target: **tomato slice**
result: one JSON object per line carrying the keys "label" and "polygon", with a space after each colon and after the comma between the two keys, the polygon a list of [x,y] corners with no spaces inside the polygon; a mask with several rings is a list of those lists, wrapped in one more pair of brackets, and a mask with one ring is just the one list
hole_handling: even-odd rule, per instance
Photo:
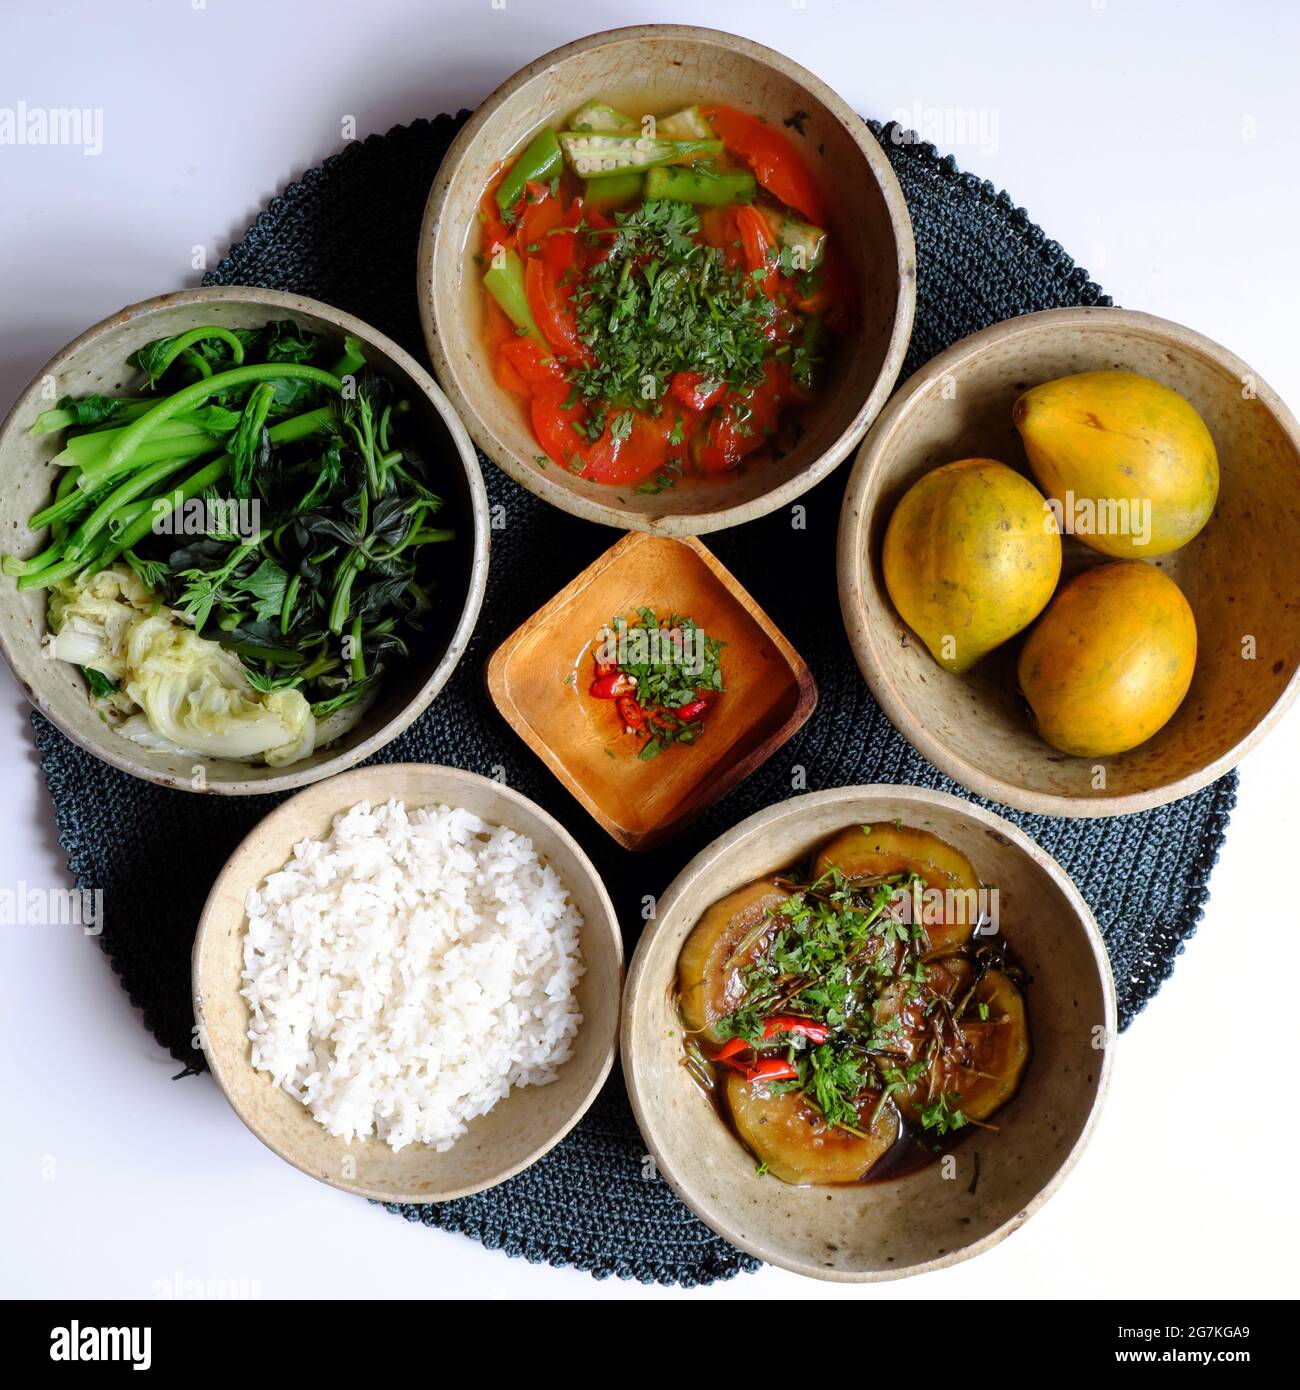
{"label": "tomato slice", "polygon": [[557,465],[575,472],[582,471],[576,465],[586,466],[587,441],[574,427],[583,422],[585,413],[579,405],[565,407],[566,394],[562,387],[544,388],[533,397],[530,413],[535,434],[544,451]]}
{"label": "tomato slice", "polygon": [[752,271],[763,270],[765,274],[762,284],[763,292],[769,297],[775,297],[778,278],[777,266],[775,257],[776,239],[768,222],[761,212],[749,206],[740,206],[735,209],[735,219],[747,267]]}
{"label": "tomato slice", "polygon": [[764,445],[775,430],[787,387],[784,369],[770,360],[766,365],[764,381],[748,392],[730,391],[715,412],[705,433],[698,437],[692,450],[694,461],[705,474],[713,475],[737,466],[746,456]]}
{"label": "tomato slice", "polygon": [[600,438],[589,445],[587,452],[587,465],[582,477],[608,484],[623,484],[639,482],[653,475],[668,461],[670,448],[668,440],[676,422],[671,412],[666,411],[657,418],[634,411],[631,430],[615,438],[614,429],[627,412],[621,412],[612,418]]}
{"label": "tomato slice", "polygon": [[[584,270],[602,261],[608,256],[612,243],[612,238],[584,236],[577,244],[575,251],[580,267]],[[603,231],[613,228],[616,224],[598,208],[581,209],[583,219],[590,230]]]}
{"label": "tomato slice", "polygon": [[543,388],[567,387],[564,368],[554,357],[547,354],[534,340],[514,334],[511,338],[501,343],[498,352],[526,388],[526,394],[540,393]]}
{"label": "tomato slice", "polygon": [[527,189],[532,200],[527,205],[520,224],[517,244],[527,254],[540,256],[558,280],[574,260],[575,246],[575,230],[581,217],[582,199],[576,199],[566,213],[558,196],[552,195],[548,185],[529,183]]}
{"label": "tomato slice", "polygon": [[708,207],[700,212],[701,239],[707,246],[721,250],[724,263],[731,269],[739,268],[743,263],[742,253],[738,245],[738,233],[735,220],[735,206],[728,206],[719,208]]}
{"label": "tomato slice", "polygon": [[560,200],[551,196],[549,186],[530,183],[526,185],[530,200],[526,204],[520,223],[520,247],[528,254],[541,254],[546,234],[565,220]]}
{"label": "tomato slice", "polygon": [[533,388],[518,374],[504,353],[498,351],[494,366],[494,376],[499,385],[513,394],[526,398],[533,396]]}
{"label": "tomato slice", "polygon": [[769,192],[819,226],[825,226],[823,205],[810,173],[792,142],[780,131],[756,117],[727,106],[711,105],[701,109],[726,147],[749,165],[759,183]]}
{"label": "tomato slice", "polygon": [[691,411],[700,412],[707,410],[721,399],[726,388],[723,382],[709,382],[699,373],[691,371],[679,371],[674,374],[670,383],[670,392],[674,398]]}
{"label": "tomato slice", "polygon": [[590,356],[579,335],[572,309],[560,290],[556,273],[541,257],[529,256],[525,268],[525,288],[529,307],[542,334],[552,351],[570,362],[590,363]]}
{"label": "tomato slice", "polygon": [[483,300],[484,306],[484,321],[483,334],[493,365],[494,378],[500,386],[514,394],[527,397],[532,394],[531,388],[520,376],[511,362],[502,352],[507,345],[521,340],[514,326],[494,299],[489,295],[485,295]]}

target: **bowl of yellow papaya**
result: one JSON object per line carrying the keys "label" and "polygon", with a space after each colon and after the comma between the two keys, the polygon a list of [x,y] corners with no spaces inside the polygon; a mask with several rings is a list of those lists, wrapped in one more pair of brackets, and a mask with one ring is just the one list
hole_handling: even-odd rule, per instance
{"label": "bowl of yellow papaya", "polygon": [[1146,314],[1109,308],[1072,308],[1025,315],[971,335],[928,363],[888,405],[863,443],[845,492],[838,543],[839,595],[851,646],[874,696],[913,745],[955,781],[1004,804],[1047,815],[1102,816],[1146,810],[1198,790],[1234,767],[1279,720],[1300,689],[1300,606],[1290,602],[1300,544],[1300,426],[1272,389],[1230,351],[1189,329]]}

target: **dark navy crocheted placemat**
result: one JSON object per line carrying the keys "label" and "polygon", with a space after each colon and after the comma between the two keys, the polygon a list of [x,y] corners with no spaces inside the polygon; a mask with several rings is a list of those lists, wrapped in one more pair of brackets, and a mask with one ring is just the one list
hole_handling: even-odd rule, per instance
{"label": "dark navy crocheted placemat", "polygon": [[[511,784],[558,816],[581,840],[608,883],[633,948],[642,894],[661,892],[688,858],[740,818],[790,795],[792,767],[805,768],[808,790],[872,782],[911,783],[965,794],[911,749],[874,703],[853,661],[840,623],[835,574],[836,527],[847,465],[807,496],[808,530],[793,532],[782,514],[707,539],[796,644],[815,672],[821,699],[813,719],[779,754],[667,847],[641,856],[622,851],[600,831],[495,713],[484,690],[484,662],[503,637],[615,539],[615,533],[551,510],[484,460],[489,499],[506,507],[507,525],[494,533],[487,602],[469,650],[436,704],[378,760],[443,762],[481,772],[503,765]],[[105,892],[103,945],[149,1030],[191,1072],[204,1064],[193,1048],[188,965],[192,936],[208,885],[244,834],[271,809],[273,798],[213,798],[166,791],[117,772],[75,747],[40,716],[33,716],[38,747],[71,871],[80,886]],[[756,1263],[709,1232],[643,1164],[644,1151],[617,1070],[590,1113],[562,1144],[526,1172],[487,1193],[435,1206],[389,1208],[412,1221],[465,1234],[528,1259],[642,1280],[694,1285],[732,1276]],[[254,285],[301,292],[339,306],[378,326],[425,360],[414,292],[417,232],[434,171],[462,119],[442,115],[351,145],[275,198],[205,283]],[[992,322],[1041,308],[1111,302],[1008,198],[923,145],[873,125],[898,175],[914,221],[919,267],[916,327],[903,376],[958,339]],[[1145,814],[1104,821],[1050,819],[995,806],[1055,855],[1076,880],[1100,922],[1114,964],[1122,1027],[1153,997],[1195,927],[1235,794],[1234,775],[1188,798]]]}

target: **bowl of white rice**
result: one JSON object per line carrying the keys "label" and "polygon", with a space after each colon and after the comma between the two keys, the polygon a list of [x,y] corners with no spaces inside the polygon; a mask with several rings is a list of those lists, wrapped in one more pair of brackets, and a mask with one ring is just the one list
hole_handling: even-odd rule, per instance
{"label": "bowl of white rice", "polygon": [[494,1186],[531,1164],[567,1134],[599,1092],[615,1056],[623,964],[622,940],[612,904],[590,860],[566,830],[535,803],[496,781],[441,765],[399,764],[363,768],[309,787],[268,815],[243,842],[213,885],[200,921],[193,954],[193,994],[198,1037],[214,1076],[244,1124],[274,1152],[304,1172],[342,1190],[389,1202],[440,1202]]}

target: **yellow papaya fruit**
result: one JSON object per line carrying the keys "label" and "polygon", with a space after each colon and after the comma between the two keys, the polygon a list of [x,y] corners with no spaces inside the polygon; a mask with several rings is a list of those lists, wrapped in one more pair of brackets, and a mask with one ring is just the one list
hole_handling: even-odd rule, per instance
{"label": "yellow papaya fruit", "polygon": [[1193,612],[1178,585],[1150,563],[1128,561],[1099,565],[1084,572],[1062,587],[1022,647],[1018,669],[1020,687],[1033,711],[1039,734],[1052,746],[1076,756],[1103,756],[1123,752],[1145,742],[1170,720],[1188,691],[1196,661],[1197,633]]}
{"label": "yellow papaya fruit", "polygon": [[1055,589],[1061,569],[1061,542],[1053,513],[1033,483],[1006,465],[988,458],[971,458],[943,465],[918,480],[899,501],[887,527],[882,554],[885,583],[895,607],[942,667],[958,675],[966,671],[990,651],[1024,629],[1042,611]]}
{"label": "yellow papaya fruit", "polygon": [[1012,417],[1022,439],[1035,478],[1058,511],[1063,530],[1098,552],[1122,559],[1154,558],[1185,545],[1204,527],[1214,509],[1219,489],[1219,469],[1215,444],[1202,418],[1183,396],[1149,377],[1124,370],[1085,372],[1053,380],[1024,392],[1013,405]]}

